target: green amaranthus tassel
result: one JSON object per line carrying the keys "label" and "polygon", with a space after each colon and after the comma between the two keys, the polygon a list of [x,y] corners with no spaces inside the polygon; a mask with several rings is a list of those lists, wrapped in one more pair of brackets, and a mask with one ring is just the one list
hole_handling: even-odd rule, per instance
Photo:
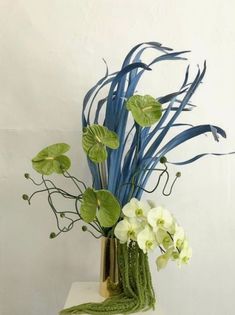
{"label": "green amaranthus tassel", "polygon": [[122,288],[122,292],[107,299],[100,303],[86,303],[60,311],[60,315],[92,314],[106,315],[119,314],[128,314],[140,311],[145,311],[152,308],[154,309],[155,303],[155,296],[152,284],[150,271],[149,268],[148,257],[139,247],[137,243],[132,241],[129,245],[118,243],[118,263],[120,275],[120,280]]}

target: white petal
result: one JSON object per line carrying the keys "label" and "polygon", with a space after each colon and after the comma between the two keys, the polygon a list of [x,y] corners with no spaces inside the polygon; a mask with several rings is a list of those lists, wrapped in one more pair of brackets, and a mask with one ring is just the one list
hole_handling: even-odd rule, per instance
{"label": "white petal", "polygon": [[181,248],[183,244],[185,237],[184,229],[181,227],[177,225],[175,229],[175,233],[173,237],[174,239],[174,241],[175,247],[179,247]]}
{"label": "white petal", "polygon": [[192,248],[188,246],[182,250],[179,255],[178,264],[180,267],[181,265],[182,264],[188,264],[190,259],[192,256]]}
{"label": "white petal", "polygon": [[165,223],[164,227],[167,228],[171,226],[173,222],[173,218],[169,211],[168,210],[163,208],[162,211],[162,216],[165,222]]}
{"label": "white petal", "polygon": [[167,252],[157,258],[156,262],[158,271],[166,267],[167,264],[172,254],[172,249],[170,249],[166,251]]}
{"label": "white petal", "polygon": [[123,207],[122,211],[124,215],[130,218],[137,217],[141,219],[147,216],[148,211],[150,210],[150,206],[147,202],[141,201],[135,198],[132,198],[129,203],[128,203]]}
{"label": "white petal", "polygon": [[167,233],[168,232],[162,229],[158,229],[156,233],[156,237],[157,241],[161,246],[162,244],[164,248],[167,249],[171,246],[172,246],[173,242],[171,236]]}
{"label": "white petal", "polygon": [[130,202],[126,204],[122,209],[123,214],[128,217],[135,217],[135,207],[133,207],[133,206]]}
{"label": "white petal", "polygon": [[138,208],[141,209],[142,209],[143,213],[143,214],[146,218],[149,211],[151,208],[148,202],[144,201],[139,201],[138,204]]}
{"label": "white petal", "polygon": [[156,230],[159,228],[167,230],[171,230],[174,223],[173,218],[169,211],[168,210],[164,208],[159,206],[150,210],[148,214],[148,221],[151,226]]}
{"label": "white petal", "polygon": [[149,226],[147,226],[138,234],[137,238],[137,242],[139,246],[143,251],[145,253],[148,251],[146,250],[151,250],[155,248],[157,245],[157,244],[156,240],[155,235],[152,230]]}
{"label": "white petal", "polygon": [[169,260],[168,256],[167,258],[166,255],[162,254],[164,255],[159,256],[156,261],[157,266],[157,270],[160,271],[160,270],[165,268]]}
{"label": "white petal", "polygon": [[147,219],[149,224],[154,228],[155,227],[156,227],[157,216],[156,209],[158,208],[154,208],[152,209],[148,212],[148,214]]}
{"label": "white petal", "polygon": [[130,226],[129,222],[125,219],[121,221],[116,225],[114,232],[115,236],[119,239],[121,243],[125,243],[127,242],[129,237],[128,234],[130,227]]}
{"label": "white petal", "polygon": [[136,218],[128,218],[128,221],[130,225],[129,232],[133,232],[129,234],[131,239],[135,241],[137,240],[137,236],[138,234],[142,229],[143,228],[141,222]]}

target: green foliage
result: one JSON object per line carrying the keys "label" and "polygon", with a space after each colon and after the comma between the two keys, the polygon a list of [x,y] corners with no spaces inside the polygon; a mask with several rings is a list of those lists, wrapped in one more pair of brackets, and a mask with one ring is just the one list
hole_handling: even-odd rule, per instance
{"label": "green foliage", "polygon": [[85,192],[83,193],[83,197],[81,206],[80,211],[82,217],[85,222],[89,223],[93,221],[95,219],[97,210],[97,197],[95,191],[91,188],[87,188]]}
{"label": "green foliage", "polygon": [[83,137],[82,142],[83,148],[87,155],[88,155],[89,159],[95,163],[100,163],[107,159],[107,152],[106,147],[113,149],[117,149],[119,146],[119,140],[117,135],[115,132],[111,131],[105,127],[100,125],[94,124],[94,125],[87,127],[84,128],[83,133]]}
{"label": "green foliage", "polygon": [[69,168],[71,164],[70,160],[67,156],[63,155],[70,149],[70,145],[63,143],[58,143],[49,146],[40,151],[32,160],[32,164],[34,169],[39,173],[45,175],[49,175],[53,173],[55,173],[60,174],[69,169]]}
{"label": "green foliage", "polygon": [[162,112],[162,108],[161,103],[151,96],[147,95],[143,96],[139,95],[135,95],[131,97],[127,101],[126,105],[127,109],[132,113],[134,119],[140,126],[145,127],[149,127],[155,123],[161,118]]}
{"label": "green foliage", "polygon": [[112,193],[106,190],[100,190],[96,192],[98,204],[98,208],[97,217],[102,227],[110,227],[114,225],[117,221],[119,218],[121,209],[119,203]]}
{"label": "green foliage", "polygon": [[116,223],[119,218],[121,209],[118,201],[110,191],[104,190],[98,190],[96,191],[91,188],[87,188],[83,195],[83,198],[80,210],[81,215],[84,221],[88,223],[92,222],[96,218],[97,218],[102,227],[111,227]]}
{"label": "green foliage", "polygon": [[117,254],[120,277],[120,281],[122,285],[122,292],[110,297],[101,303],[86,303],[63,310],[58,314],[62,315],[74,315],[81,314],[104,315],[127,314],[142,312],[146,311],[150,309],[154,309],[155,303],[156,303],[152,283],[148,260],[148,256],[138,247],[137,243],[130,243],[129,247],[125,244],[118,244],[118,256]]}

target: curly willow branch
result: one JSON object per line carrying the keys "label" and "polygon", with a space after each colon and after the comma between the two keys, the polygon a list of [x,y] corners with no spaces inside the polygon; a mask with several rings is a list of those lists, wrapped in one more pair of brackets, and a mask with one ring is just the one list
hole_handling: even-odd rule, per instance
{"label": "curly willow branch", "polygon": [[155,303],[155,296],[152,284],[151,276],[149,268],[148,257],[138,246],[136,242],[131,242],[129,247],[125,244],[118,243],[118,262],[122,292],[115,295],[107,299],[100,303],[87,303],[72,307],[61,311],[59,315],[69,315],[86,314],[101,315],[124,314],[129,314],[134,312],[143,311],[150,309],[154,309]]}
{"label": "curly willow branch", "polygon": [[[47,197],[49,205],[55,217],[58,233],[53,232],[50,234],[50,238],[54,238],[58,236],[62,233],[69,232],[74,226],[78,222],[82,220],[79,210],[78,206],[78,202],[81,202],[82,198],[83,192],[86,188],[85,183],[74,176],[70,175],[70,173],[66,172],[63,174],[65,178],[71,179],[75,186],[78,190],[79,194],[72,194],[56,186],[56,185],[52,180],[46,179],[44,175],[42,175],[42,181],[38,183],[27,174],[26,174],[25,178],[31,180],[34,185],[42,188],[32,193],[26,200],[31,204],[31,200],[37,195],[43,193],[47,193]],[[74,201],[73,205],[72,210],[66,210],[62,211],[57,209],[54,203],[53,196],[61,196],[64,198]],[[86,231],[96,238],[102,237],[104,233],[101,227],[95,222],[89,224],[95,231],[98,235],[94,234],[92,230],[86,229]],[[78,186],[81,185],[82,187]]]}

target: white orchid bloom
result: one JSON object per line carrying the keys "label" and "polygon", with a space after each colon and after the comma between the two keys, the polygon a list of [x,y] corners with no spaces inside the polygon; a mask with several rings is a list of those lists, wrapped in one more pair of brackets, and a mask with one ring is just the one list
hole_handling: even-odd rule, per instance
{"label": "white orchid bloom", "polygon": [[175,232],[173,237],[174,241],[174,244],[175,248],[176,248],[180,250],[182,247],[185,240],[185,233],[183,228],[177,225],[175,227]]}
{"label": "white orchid bloom", "polygon": [[165,268],[172,254],[172,249],[167,250],[169,251],[165,251],[167,252],[163,254],[158,257],[156,261],[158,271],[159,271],[164,268]]}
{"label": "white orchid bloom", "polygon": [[190,259],[191,259],[192,255],[192,249],[189,245],[187,240],[186,240],[183,242],[182,249],[179,254],[178,261],[179,268],[182,264],[188,264]]}
{"label": "white orchid bloom", "polygon": [[138,233],[137,238],[137,242],[139,246],[143,251],[145,253],[150,250],[153,250],[157,245],[157,243],[155,235],[152,230],[150,226],[148,224],[142,231]]}
{"label": "white orchid bloom", "polygon": [[173,227],[174,222],[172,216],[168,210],[164,208],[159,206],[150,210],[148,213],[147,219],[149,224],[152,226],[154,231],[158,231],[156,230],[161,229],[168,231],[171,231]]}
{"label": "white orchid bloom", "polygon": [[139,199],[133,198],[123,207],[122,211],[125,216],[131,218],[137,218],[142,219],[146,217],[148,213],[151,208],[148,202],[141,201],[137,200]]}
{"label": "white orchid bloom", "polygon": [[158,229],[156,233],[156,237],[157,241],[159,244],[160,245],[162,244],[165,249],[167,249],[173,245],[173,241],[171,235],[166,231],[162,229]]}
{"label": "white orchid bloom", "polygon": [[125,218],[117,224],[114,231],[115,236],[120,240],[120,243],[125,243],[130,241],[131,240],[137,241],[137,235],[141,229],[140,223],[134,218]]}

